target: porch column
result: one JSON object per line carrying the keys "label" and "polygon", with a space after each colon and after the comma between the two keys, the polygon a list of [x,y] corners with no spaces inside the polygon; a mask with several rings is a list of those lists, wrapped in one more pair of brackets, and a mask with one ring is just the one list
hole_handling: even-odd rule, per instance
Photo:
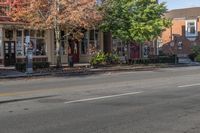
{"label": "porch column", "polygon": [[56,63],[55,62],[55,51],[54,36],[54,32],[51,30],[46,30],[45,37],[46,35],[46,49],[47,47],[46,51],[48,58],[48,62],[50,62],[52,64]]}
{"label": "porch column", "polygon": [[3,65],[3,56],[4,58],[3,51],[3,29],[1,24],[0,26],[0,65]]}
{"label": "porch column", "polygon": [[0,27],[0,58],[4,57],[3,56],[3,30],[1,25]]}

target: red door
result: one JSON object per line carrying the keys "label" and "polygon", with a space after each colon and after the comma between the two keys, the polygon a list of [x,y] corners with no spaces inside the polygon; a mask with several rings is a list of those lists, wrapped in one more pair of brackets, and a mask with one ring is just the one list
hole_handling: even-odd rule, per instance
{"label": "red door", "polygon": [[138,45],[134,44],[130,44],[130,58],[133,59],[138,59],[140,56],[140,49]]}
{"label": "red door", "polygon": [[79,61],[79,45],[78,41],[70,40],[69,43],[68,52],[68,56],[72,56],[72,58],[74,63],[78,63]]}

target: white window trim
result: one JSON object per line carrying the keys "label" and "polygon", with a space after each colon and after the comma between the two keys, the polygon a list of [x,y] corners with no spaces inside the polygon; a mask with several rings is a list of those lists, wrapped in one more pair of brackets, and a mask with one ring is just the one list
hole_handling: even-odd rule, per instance
{"label": "white window trim", "polygon": [[[193,20],[186,20],[185,25],[186,25],[185,28],[186,37],[194,37],[198,36],[197,25],[197,20],[195,19]],[[195,34],[191,34],[187,31],[188,27],[188,23],[191,23],[189,22],[194,22],[195,24]]]}

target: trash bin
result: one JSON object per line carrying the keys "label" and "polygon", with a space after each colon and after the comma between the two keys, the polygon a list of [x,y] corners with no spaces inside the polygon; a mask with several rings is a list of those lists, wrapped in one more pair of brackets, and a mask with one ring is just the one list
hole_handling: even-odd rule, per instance
{"label": "trash bin", "polygon": [[74,63],[73,60],[73,56],[68,56],[68,63],[69,67],[73,67]]}

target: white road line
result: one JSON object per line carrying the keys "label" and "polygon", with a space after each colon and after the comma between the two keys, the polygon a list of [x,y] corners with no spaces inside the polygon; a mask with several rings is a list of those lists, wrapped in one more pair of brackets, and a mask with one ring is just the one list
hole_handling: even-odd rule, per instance
{"label": "white road line", "polygon": [[179,88],[188,87],[196,86],[200,86],[200,83],[196,83],[198,84],[192,84],[186,85],[178,86]]}
{"label": "white road line", "polygon": [[92,98],[84,99],[77,100],[65,102],[63,103],[67,104],[74,103],[83,102],[97,100],[110,98],[124,96],[133,95],[138,94],[143,92],[129,92],[131,93],[127,93],[114,95],[105,96]]}

